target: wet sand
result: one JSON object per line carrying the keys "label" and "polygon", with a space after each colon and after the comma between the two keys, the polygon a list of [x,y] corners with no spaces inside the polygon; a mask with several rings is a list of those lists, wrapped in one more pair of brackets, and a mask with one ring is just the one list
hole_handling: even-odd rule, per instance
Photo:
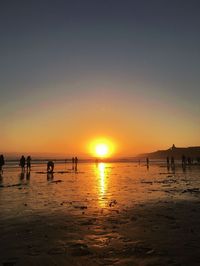
{"label": "wet sand", "polygon": [[144,165],[140,166],[133,164],[109,164],[96,169],[90,165],[80,166],[81,170],[77,173],[60,174],[50,180],[38,173],[38,166],[31,174],[30,181],[25,178],[21,180],[16,169],[4,174],[0,189],[1,202],[0,229],[1,234],[0,243],[0,265],[150,265],[200,265],[199,245],[200,241],[200,188],[199,184],[200,166],[194,166],[184,172],[180,167],[173,173],[158,165],[152,166],[148,171]]}

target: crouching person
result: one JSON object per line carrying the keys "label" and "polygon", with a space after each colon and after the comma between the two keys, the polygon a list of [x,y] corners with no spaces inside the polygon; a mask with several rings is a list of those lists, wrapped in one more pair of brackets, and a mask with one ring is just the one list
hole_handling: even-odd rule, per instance
{"label": "crouching person", "polygon": [[52,173],[54,169],[54,162],[52,161],[48,161],[47,166],[47,172]]}

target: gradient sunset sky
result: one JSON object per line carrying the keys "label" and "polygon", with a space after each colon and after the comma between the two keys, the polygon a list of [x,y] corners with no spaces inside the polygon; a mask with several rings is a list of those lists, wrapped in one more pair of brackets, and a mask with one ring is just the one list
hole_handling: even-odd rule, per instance
{"label": "gradient sunset sky", "polygon": [[98,137],[109,138],[116,146],[116,155],[132,156],[138,153],[168,148],[174,143],[178,146],[196,146],[200,144],[200,39],[200,1],[188,0],[148,0],[144,1],[124,0],[45,0],[12,0],[0,2],[0,109],[1,113],[0,128],[0,152],[46,152],[84,155],[88,153],[89,142]]}

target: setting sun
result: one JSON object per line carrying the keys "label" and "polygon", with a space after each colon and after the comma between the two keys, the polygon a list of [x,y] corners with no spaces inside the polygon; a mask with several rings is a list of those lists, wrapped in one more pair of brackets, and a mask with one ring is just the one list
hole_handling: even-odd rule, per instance
{"label": "setting sun", "polygon": [[101,144],[97,144],[96,148],[95,146],[95,151],[97,156],[104,157],[108,154],[109,150],[109,149],[108,145],[107,145],[103,143],[99,143]]}
{"label": "setting sun", "polygon": [[107,158],[113,155],[115,148],[114,142],[106,138],[100,138],[93,140],[90,144],[90,152],[93,156],[103,158]]}

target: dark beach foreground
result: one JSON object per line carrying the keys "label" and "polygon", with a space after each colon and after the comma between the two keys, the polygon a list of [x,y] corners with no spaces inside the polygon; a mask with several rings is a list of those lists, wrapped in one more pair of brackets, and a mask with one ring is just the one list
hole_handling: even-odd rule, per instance
{"label": "dark beach foreground", "polygon": [[150,204],[136,206],[132,209],[107,216],[99,215],[88,217],[83,216],[79,218],[71,216],[66,216],[64,213],[51,216],[43,216],[33,217],[32,219],[6,220],[0,224],[1,235],[0,242],[1,247],[0,252],[2,265],[150,265],[200,265],[200,255],[199,251],[200,235],[200,201],[169,201],[167,202],[153,202]]}
{"label": "dark beach foreground", "polygon": [[[154,166],[147,171],[146,166],[126,165],[111,165],[103,168],[107,173],[103,178],[109,182],[103,187],[101,172],[96,175],[99,186],[99,194],[91,193],[91,186],[87,189],[83,186],[82,190],[87,190],[86,194],[81,196],[82,191],[76,187],[76,182],[84,184],[86,176],[95,178],[92,168],[84,168],[82,172],[65,176],[59,176],[50,181],[41,181],[41,186],[44,194],[40,196],[41,191],[34,182],[28,185],[25,181],[13,187],[4,182],[0,189],[1,201],[8,205],[4,207],[0,217],[0,230],[1,234],[0,243],[0,265],[110,265],[142,265],[146,266],[165,265],[187,266],[192,265],[200,265],[200,255],[199,251],[200,241],[200,209],[199,168],[189,169],[183,173],[180,167],[176,172],[172,173],[159,166]],[[42,196],[43,209],[37,208],[28,200]],[[74,187],[77,200],[66,198],[69,193],[58,195],[62,190],[72,190]],[[2,198],[8,193],[12,193],[15,203],[9,198]],[[116,184],[116,176],[118,172],[121,177],[120,182]],[[41,176],[35,181],[39,182],[45,178]],[[53,197],[59,199],[52,204]],[[39,204],[36,199],[34,204]],[[20,197],[24,199],[18,201]],[[59,180],[63,182],[54,182]]]}

